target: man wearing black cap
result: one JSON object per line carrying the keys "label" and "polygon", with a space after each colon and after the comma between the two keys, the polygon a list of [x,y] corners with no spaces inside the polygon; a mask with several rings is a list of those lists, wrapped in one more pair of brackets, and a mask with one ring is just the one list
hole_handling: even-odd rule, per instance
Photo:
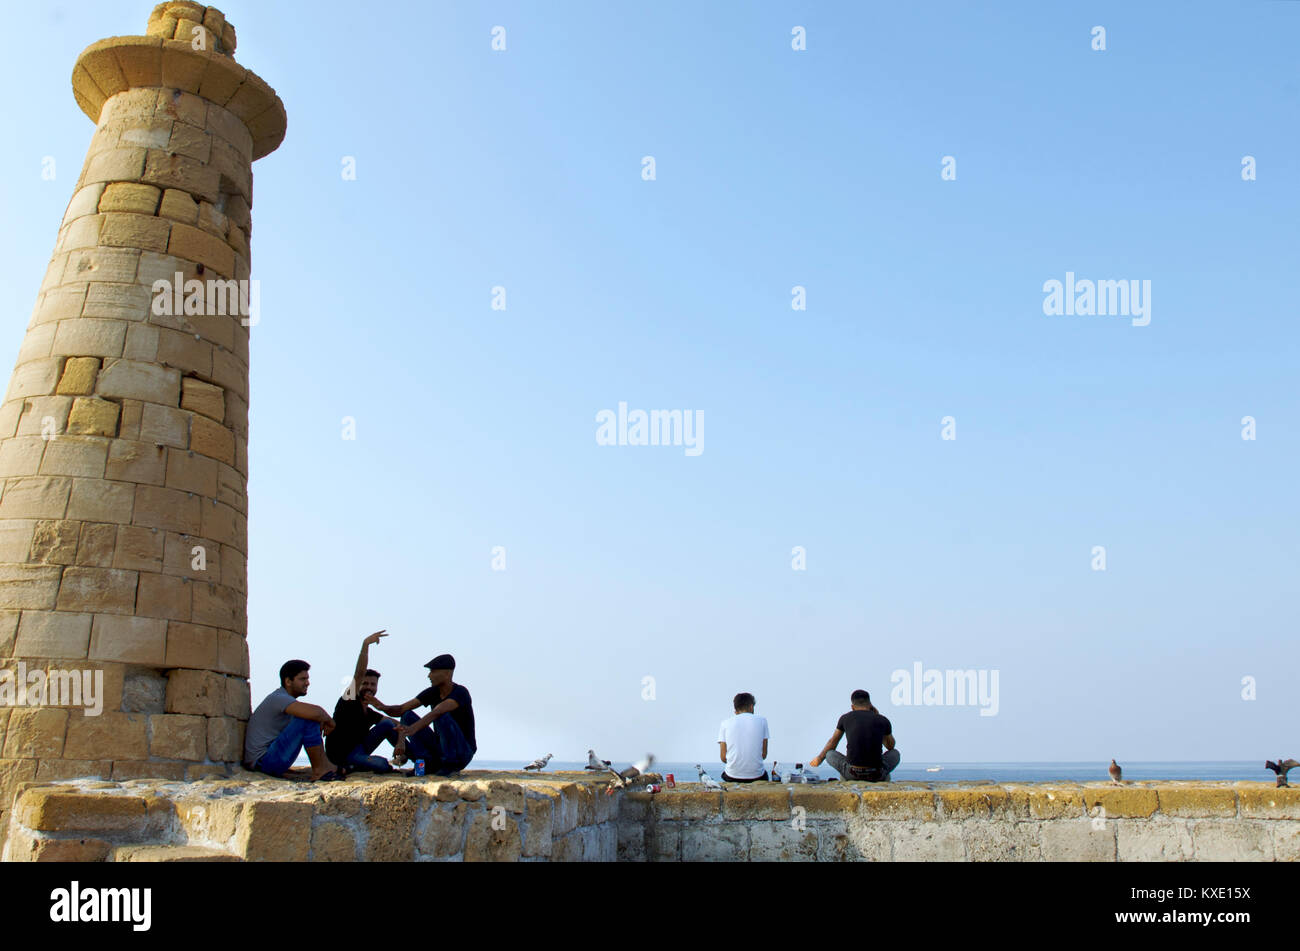
{"label": "man wearing black cap", "polygon": [[[401,722],[397,734],[404,740],[396,751],[395,759],[424,760],[426,773],[448,775],[463,769],[477,752],[472,702],[469,692],[463,685],[452,683],[455,660],[450,654],[441,654],[426,664],[430,687],[400,706]],[[412,711],[421,705],[433,708],[425,716],[419,717]]]}

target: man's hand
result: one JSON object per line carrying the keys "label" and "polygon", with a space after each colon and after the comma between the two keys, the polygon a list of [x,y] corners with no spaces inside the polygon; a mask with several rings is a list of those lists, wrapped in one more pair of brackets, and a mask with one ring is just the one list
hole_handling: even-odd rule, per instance
{"label": "man's hand", "polygon": [[823,760],[823,756],[819,754],[819,755],[815,757],[809,761],[809,765],[814,768],[820,766]]}
{"label": "man's hand", "polygon": [[327,714],[321,722],[321,732],[323,736],[327,736],[335,730],[335,721],[329,716]]}
{"label": "man's hand", "polygon": [[363,646],[369,647],[378,644],[381,638],[387,636],[386,629],[374,633],[366,637],[363,642]]}

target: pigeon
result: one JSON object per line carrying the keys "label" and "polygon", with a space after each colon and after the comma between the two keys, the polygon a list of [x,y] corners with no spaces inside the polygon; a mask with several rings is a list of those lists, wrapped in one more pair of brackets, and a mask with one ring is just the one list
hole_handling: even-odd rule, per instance
{"label": "pigeon", "polygon": [[723,787],[713,779],[703,768],[700,764],[695,764],[697,770],[699,774],[700,781],[705,789],[712,791],[721,790]]}
{"label": "pigeon", "polygon": [[641,761],[620,772],[619,777],[626,783],[648,772],[654,761],[653,753],[648,755]]}
{"label": "pigeon", "polygon": [[589,755],[588,764],[583,768],[590,770],[605,771],[610,765],[610,761],[601,760],[596,755],[593,750],[589,749]]}
{"label": "pigeon", "polygon": [[535,760],[523,768],[525,771],[532,770],[543,770],[551,758],[552,758],[553,754],[549,753],[543,757]]}
{"label": "pigeon", "polygon": [[1265,768],[1269,769],[1277,774],[1276,783],[1277,787],[1290,787],[1286,776],[1290,770],[1295,768],[1300,767],[1300,763],[1294,759],[1287,759],[1276,762],[1266,761]]}
{"label": "pigeon", "polygon": [[1122,776],[1122,769],[1113,758],[1108,771],[1113,783],[1117,784],[1121,784]]}

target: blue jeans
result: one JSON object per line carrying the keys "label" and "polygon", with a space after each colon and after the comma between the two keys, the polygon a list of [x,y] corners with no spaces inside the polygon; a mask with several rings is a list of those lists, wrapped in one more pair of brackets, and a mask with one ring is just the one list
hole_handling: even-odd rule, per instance
{"label": "blue jeans", "polygon": [[[407,757],[411,761],[424,759],[426,773],[445,775],[461,770],[471,761],[477,750],[471,746],[451,714],[444,714],[436,720],[436,735],[433,728],[425,727],[406,738]],[[413,711],[409,711],[401,717],[403,723],[408,725],[417,722],[421,717]]]}
{"label": "blue jeans", "polygon": [[290,768],[302,749],[323,746],[320,723],[292,716],[289,723],[253,766],[256,770],[275,776],[281,776]]}
{"label": "blue jeans", "polygon": [[383,773],[392,771],[392,767],[385,757],[370,755],[385,739],[395,745],[397,741],[396,727],[391,720],[383,720],[370,729],[365,740],[352,750],[343,765],[350,769]]}

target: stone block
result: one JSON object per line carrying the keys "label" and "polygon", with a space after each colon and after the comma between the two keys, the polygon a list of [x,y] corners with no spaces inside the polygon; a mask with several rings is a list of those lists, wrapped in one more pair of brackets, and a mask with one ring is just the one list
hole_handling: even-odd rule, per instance
{"label": "stone block", "polygon": [[247,804],[241,816],[234,843],[235,852],[247,861],[306,862],[310,856],[312,825],[312,807],[310,803],[282,801],[255,801]]}
{"label": "stone block", "polygon": [[49,441],[40,437],[17,437],[0,444],[0,478],[35,475],[39,472],[44,453]]}
{"label": "stone block", "polygon": [[[191,447],[194,451],[221,462],[233,466],[235,459],[235,435],[222,425],[203,416],[195,415],[191,421]],[[215,489],[209,494],[215,495]]]}
{"label": "stone block", "polygon": [[961,834],[965,848],[965,860],[975,862],[1010,862],[1041,861],[1041,823],[1029,820],[971,818],[961,822]]}
{"label": "stone block", "polygon": [[202,339],[200,334],[183,332],[164,328],[159,330],[157,357],[159,362],[186,372],[196,373],[202,376],[210,376],[212,372],[212,344]]}
{"label": "stone block", "polygon": [[[21,364],[49,357],[52,349],[54,336],[58,321],[33,326],[29,328],[23,338],[19,351],[17,363]],[[12,432],[3,435],[13,435]]]}
{"label": "stone block", "polygon": [[217,668],[220,631],[214,628],[174,621],[170,621],[167,628],[166,666],[170,668],[186,668],[204,670],[212,670]]}
{"label": "stone block", "polygon": [[24,611],[19,624],[15,645],[17,656],[28,658],[64,658],[76,659],[88,657],[92,615],[41,611]]}
{"label": "stone block", "polygon": [[95,617],[92,627],[89,657],[93,659],[117,662],[163,666],[165,658],[166,621],[147,617],[124,617],[100,615]]}
{"label": "stone block", "polygon": [[1192,860],[1194,855],[1193,842],[1188,822],[1176,819],[1168,820],[1154,818],[1148,821],[1116,821],[1118,860],[1123,862],[1136,861],[1166,862]]}
{"label": "stone block", "polygon": [[693,823],[681,823],[681,860],[687,862],[744,861],[748,853],[749,843],[749,829],[746,823],[737,822],[708,825]]}
{"label": "stone block", "polygon": [[191,606],[192,597],[189,582],[185,579],[162,574],[144,573],[140,577],[136,608],[136,614],[143,617],[189,621],[192,615]]}
{"label": "stone block", "polygon": [[183,449],[187,447],[189,436],[189,414],[173,407],[158,405],[145,402],[141,409],[140,432],[139,440]]}
{"label": "stone block", "polygon": [[892,832],[899,827],[892,821],[883,822],[865,818],[860,815],[848,818],[844,851],[845,858],[857,861],[890,861],[892,857]]}
{"label": "stone block", "polygon": [[88,158],[80,180],[82,184],[105,182],[133,181],[140,178],[145,169],[146,149],[138,147],[120,147],[105,150],[94,154]]}
{"label": "stone block", "polygon": [[114,567],[113,560],[118,526],[111,524],[81,522],[76,563],[83,566]]}
{"label": "stone block", "polygon": [[366,832],[364,836],[364,860],[368,862],[409,862],[415,859],[415,831],[421,807],[427,805],[428,799],[417,785],[403,783],[385,782],[366,788],[361,794]]}
{"label": "stone block", "polygon": [[70,253],[61,278],[63,284],[102,282],[128,284],[133,282],[142,252],[138,249],[100,247]]}
{"label": "stone block", "polygon": [[472,815],[467,833],[463,856],[465,862],[517,862],[522,855],[522,839],[518,824],[513,816],[502,810],[494,812],[490,810]]}
{"label": "stone block", "polygon": [[[184,450],[173,448],[167,450],[165,484],[169,488],[197,494],[211,499],[217,495],[217,464],[212,458],[197,454],[197,447],[193,450]],[[195,418],[196,429],[200,418]]]}
{"label": "stone block", "polygon": [[74,717],[69,720],[63,756],[72,759],[144,760],[148,758],[147,718],[142,715],[106,712],[97,717]]}
{"label": "stone block", "polygon": [[214,382],[228,389],[235,396],[246,401],[248,396],[248,370],[246,365],[233,353],[222,351],[215,351],[213,355],[213,367],[212,378]]}
{"label": "stone block", "polygon": [[927,822],[909,822],[892,829],[893,848],[892,861],[963,861],[966,855],[959,826],[949,823]]}
{"label": "stone block", "polygon": [[861,797],[860,793],[849,788],[837,789],[795,784],[788,788],[791,808],[798,806],[803,808],[806,814],[815,815],[827,814],[839,817],[848,817],[858,813]]}
{"label": "stone block", "polygon": [[150,286],[135,283],[121,284],[96,282],[87,285],[82,317],[129,322],[132,327],[147,317],[151,305]]}
{"label": "stone block", "polygon": [[726,794],[683,785],[674,790],[666,789],[657,795],[653,807],[661,820],[692,820],[720,818],[722,811],[722,797]]}
{"label": "stone block", "polygon": [[123,712],[138,713],[165,713],[165,696],[167,681],[166,675],[148,667],[135,667],[125,671],[123,679],[121,708]]}
{"label": "stone block", "polygon": [[202,527],[200,499],[188,492],[139,484],[136,489],[133,519],[134,524],[192,535],[200,534]]}
{"label": "stone block", "polygon": [[[28,519],[12,519],[0,521],[0,562],[21,563],[28,561],[37,520]],[[0,657],[9,656],[4,650],[0,649]],[[4,645],[4,638],[0,635],[0,648]]]}
{"label": "stone block", "polygon": [[1194,817],[1237,816],[1236,796],[1233,789],[1225,787],[1181,786],[1162,786],[1157,790],[1160,813],[1167,816]]}
{"label": "stone block", "polygon": [[57,609],[61,611],[129,615],[135,612],[137,573],[133,571],[81,566],[71,566],[64,569],[58,595]]}
{"label": "stone block", "polygon": [[179,759],[200,762],[207,758],[207,718],[196,715],[179,715],[163,714],[149,717],[151,731],[150,750],[151,755],[167,759]]}
{"label": "stone block", "polygon": [[97,388],[99,395],[112,398],[126,398],[173,407],[179,403],[180,375],[177,370],[164,368],[153,364],[120,359],[114,360],[106,360],[98,378]]}
{"label": "stone block", "polygon": [[43,838],[34,836],[22,829],[16,829],[10,834],[6,848],[7,862],[49,862],[70,863],[103,862],[113,847],[106,840],[90,837],[62,838]]}
{"label": "stone block", "polygon": [[250,687],[246,680],[236,677],[226,677],[225,682],[224,711],[226,716],[245,721],[250,717],[251,707]]}
{"label": "stone block", "polygon": [[789,821],[768,822],[757,821],[747,823],[749,832],[749,861],[817,861],[818,839],[816,833],[805,828],[800,829]]}
{"label": "stone block", "polygon": [[193,598],[192,605],[192,619],[195,623],[204,624],[229,630],[243,630],[246,626],[246,605],[244,599],[238,592],[223,586],[199,581],[191,584]]}
{"label": "stone block", "polygon": [[153,216],[158,209],[161,196],[161,190],[151,185],[126,182],[120,182],[106,185],[98,202],[98,211],[103,212],[126,212]]}
{"label": "stone block", "polygon": [[73,319],[81,316],[90,284],[80,283],[71,286],[55,287],[42,294],[34,311],[31,326],[36,326],[65,319]]}
{"label": "stone block", "polygon": [[[65,745],[65,737],[69,716],[68,710],[50,707],[26,708],[16,707],[10,711],[4,737],[3,756],[7,759],[31,759],[58,758],[63,756]],[[35,769],[33,764],[33,778]]]}
{"label": "stone block", "polygon": [[97,211],[103,195],[106,190],[105,184],[101,182],[87,185],[78,189],[74,194],[67,207],[63,221],[67,223],[81,216],[93,214]]}
{"label": "stone block", "polygon": [[164,540],[164,533],[143,527],[122,525],[116,527],[116,542],[113,552],[113,567],[121,569],[148,572],[162,572]]}
{"label": "stone block", "polygon": [[[214,270],[223,277],[232,277],[234,270],[233,250],[222,240],[194,226],[178,222],[173,224],[167,250],[169,254],[196,262]],[[204,195],[207,199],[212,200],[212,196]],[[211,170],[215,177],[216,170]]]}
{"label": "stone block", "polygon": [[1043,859],[1050,862],[1102,861],[1107,862],[1117,861],[1116,822],[1106,821],[1095,827],[1091,819],[1063,819],[1042,824],[1040,835]]}
{"label": "stone block", "polygon": [[218,642],[218,659],[215,669],[224,673],[231,674],[245,679],[249,674],[249,654],[245,638],[235,631],[220,631]]}
{"label": "stone block", "polygon": [[936,796],[942,818],[947,820],[974,818],[988,819],[995,815],[1001,816],[1007,812],[1008,798],[1006,791],[996,786],[982,786],[947,789],[940,789]]}
{"label": "stone block", "polygon": [[193,225],[197,222],[198,212],[198,203],[186,191],[179,189],[167,189],[163,194],[158,214],[162,217],[185,224]]}
{"label": "stone block", "polygon": [[208,717],[206,723],[208,757],[213,760],[222,762],[237,763],[241,762],[245,730],[245,724],[239,720],[231,717]]}
{"label": "stone block", "polygon": [[418,856],[424,858],[448,858],[461,855],[464,851],[470,806],[465,803],[439,803],[434,805],[415,829],[415,840]]}
{"label": "stone block", "polygon": [[1242,818],[1300,819],[1300,787],[1276,787],[1272,784],[1253,784],[1240,783],[1235,790],[1240,809],[1240,814]]}
{"label": "stone block", "polygon": [[7,392],[6,401],[28,397],[51,395],[55,391],[59,377],[61,360],[55,356],[32,361],[15,368]]}
{"label": "stone block", "polygon": [[191,845],[133,845],[113,847],[111,860],[116,863],[125,862],[237,862],[241,860],[238,856],[221,850]]}
{"label": "stone block", "polygon": [[48,610],[55,608],[62,570],[59,566],[0,565],[0,604],[11,610]]}
{"label": "stone block", "polygon": [[[76,435],[67,435],[50,441],[43,455],[41,463],[41,475],[70,476],[99,479],[104,475],[109,441],[105,438]],[[84,413],[80,418],[70,419],[69,432],[80,432],[94,428]],[[74,405],[74,414],[78,411]]]}
{"label": "stone block", "polygon": [[310,862],[356,862],[358,850],[356,837],[350,828],[338,822],[323,821],[315,825],[311,834],[311,847]]}
{"label": "stone block", "polygon": [[1191,822],[1191,833],[1196,861],[1229,862],[1254,861],[1274,861],[1271,822],[1263,821],[1212,819],[1203,819]]}
{"label": "stone block", "polygon": [[57,394],[84,395],[93,393],[98,373],[100,361],[94,357],[72,357],[67,360],[56,389]]}
{"label": "stone block", "polygon": [[126,524],[131,522],[135,497],[135,486],[130,483],[119,483],[96,479],[77,478],[73,480],[67,508],[67,517],[84,521]]}
{"label": "stone block", "polygon": [[159,331],[157,327],[145,324],[134,324],[128,327],[122,356],[124,359],[147,362],[153,362],[157,360],[158,340]]}
{"label": "stone block", "polygon": [[[77,397],[74,401],[70,412],[67,428],[68,435],[85,435],[105,437],[116,436],[120,409],[120,405],[107,400],[91,397]],[[96,472],[66,474],[103,476],[104,472],[102,467]],[[106,463],[108,446],[102,443],[104,460]]]}
{"label": "stone block", "polygon": [[208,671],[178,669],[169,671],[166,696],[166,712],[174,713],[199,714],[214,717],[225,715],[226,701],[225,677]]}
{"label": "stone block", "polygon": [[35,525],[30,546],[30,560],[44,563],[69,565],[75,563],[79,532],[81,523],[67,520],[37,520]]}
{"label": "stone block", "polygon": [[164,570],[167,574],[204,581],[220,580],[221,575],[221,546],[216,542],[197,536],[167,532],[165,536]]}
{"label": "stone block", "polygon": [[[102,216],[104,221],[99,234],[98,243],[107,246],[129,247],[160,252],[167,250],[171,224],[169,220],[148,215],[124,213],[110,213]],[[89,217],[77,221],[88,221]]]}
{"label": "stone block", "polygon": [[722,815],[727,820],[789,820],[792,814],[789,792],[786,787],[776,784],[754,783],[746,786],[728,787],[722,795]]}
{"label": "stone block", "polygon": [[936,818],[935,797],[933,791],[921,789],[901,789],[879,788],[873,784],[863,790],[860,807],[864,817],[874,819],[905,820],[909,819],[932,820]]}
{"label": "stone block", "polygon": [[1152,788],[1125,786],[1089,786],[1084,788],[1084,802],[1090,813],[1099,807],[1104,807],[1106,817],[1147,818],[1154,814],[1159,804],[1157,792]]}
{"label": "stone block", "polygon": [[89,215],[77,219],[68,225],[62,228],[56,246],[59,250],[68,251],[95,247],[99,242],[99,234],[104,222],[104,215]]}
{"label": "stone block", "polygon": [[[190,157],[177,154],[173,155],[163,150],[149,149],[143,163],[143,171],[137,176],[141,181],[167,189],[179,189],[206,200],[215,202],[219,193],[219,172],[216,168]],[[170,254],[187,257],[185,253],[169,249]],[[176,227],[172,228],[172,240],[176,240]],[[190,258],[201,263],[209,263],[197,258]]]}
{"label": "stone block", "polygon": [[234,548],[242,553],[247,551],[247,521],[241,513],[227,505],[209,500],[201,506],[201,534],[206,538],[221,542]]}
{"label": "stone block", "polygon": [[224,390],[220,387],[192,378],[187,377],[182,380],[181,408],[195,412],[221,423],[225,417],[225,405]]}

